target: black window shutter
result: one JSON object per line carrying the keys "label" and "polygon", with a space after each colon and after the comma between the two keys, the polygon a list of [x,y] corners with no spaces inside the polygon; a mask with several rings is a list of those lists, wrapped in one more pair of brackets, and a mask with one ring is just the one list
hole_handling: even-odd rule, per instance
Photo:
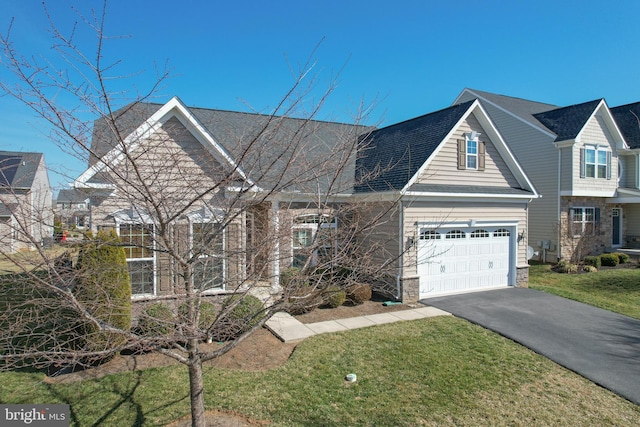
{"label": "black window shutter", "polygon": [[586,174],[585,159],[585,150],[586,149],[582,148],[580,150],[580,178],[585,178]]}

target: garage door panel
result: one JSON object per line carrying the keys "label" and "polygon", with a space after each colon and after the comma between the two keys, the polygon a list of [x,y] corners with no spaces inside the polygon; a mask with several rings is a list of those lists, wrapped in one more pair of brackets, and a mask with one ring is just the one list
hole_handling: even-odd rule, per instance
{"label": "garage door panel", "polygon": [[418,273],[420,277],[420,291],[421,297],[447,293],[456,292],[508,285],[511,262],[511,246],[514,233],[505,227],[491,229],[474,229],[470,228],[430,231],[421,235],[428,235],[430,240],[419,240],[418,249]]}

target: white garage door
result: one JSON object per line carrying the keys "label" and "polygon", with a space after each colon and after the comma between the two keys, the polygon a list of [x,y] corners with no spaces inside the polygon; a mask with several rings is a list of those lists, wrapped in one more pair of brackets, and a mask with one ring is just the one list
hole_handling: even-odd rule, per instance
{"label": "white garage door", "polygon": [[457,228],[435,229],[424,228],[420,230],[418,246],[418,272],[420,279],[420,298],[431,296],[499,287],[510,285],[509,276],[511,269],[511,246],[513,234],[511,227],[486,227],[482,228]]}

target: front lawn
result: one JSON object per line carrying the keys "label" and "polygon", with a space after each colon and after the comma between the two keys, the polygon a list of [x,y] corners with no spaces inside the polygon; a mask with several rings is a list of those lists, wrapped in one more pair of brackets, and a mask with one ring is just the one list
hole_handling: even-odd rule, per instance
{"label": "front lawn", "polygon": [[[563,274],[552,271],[549,265],[531,265],[529,273],[529,287],[575,300],[632,317],[640,319],[640,268],[628,268],[602,269],[598,272],[574,274]],[[634,267],[634,265],[628,265],[625,267]]]}
{"label": "front lawn", "polygon": [[[640,425],[640,408],[513,342],[458,318],[439,317],[313,337],[302,342],[284,366],[267,372],[247,372],[207,368],[205,377],[207,409],[235,411],[259,420],[268,420],[276,426],[328,426],[503,425],[524,426],[547,425],[606,425],[629,426]],[[42,374],[26,373],[0,373],[0,403],[70,403],[73,425],[163,425],[189,413],[187,369],[175,366],[113,376],[66,385],[45,385]],[[357,374],[357,383],[347,383],[343,378],[349,373]]]}

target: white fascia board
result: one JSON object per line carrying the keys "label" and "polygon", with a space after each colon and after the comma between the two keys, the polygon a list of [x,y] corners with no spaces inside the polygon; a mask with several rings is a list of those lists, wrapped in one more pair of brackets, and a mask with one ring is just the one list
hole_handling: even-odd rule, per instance
{"label": "white fascia board", "polygon": [[479,99],[480,99],[506,114],[531,127],[554,139],[558,136],[545,129],[535,125],[531,123],[519,116],[506,109],[482,96],[468,89],[464,89],[463,93],[466,91],[474,96]]}
{"label": "white fascia board", "polygon": [[[619,129],[604,99],[602,99],[591,115],[587,121],[585,125],[589,123],[598,112],[601,112],[601,115],[604,120],[609,131],[613,137],[616,149],[628,149],[629,147],[625,140],[623,135]],[[582,134],[585,128],[583,127],[576,138],[576,141],[581,141]]]}
{"label": "white fascia board", "polygon": [[520,224],[518,220],[473,220],[469,220],[439,221],[419,221],[415,223],[416,226],[421,227],[444,228],[465,227],[463,228],[477,227],[497,227],[501,226],[508,227],[516,227]]}
{"label": "white fascia board", "polygon": [[480,201],[485,202],[489,201],[502,202],[515,202],[520,203],[523,201],[528,201],[540,197],[537,195],[522,195],[504,194],[482,193],[454,193],[450,194],[435,192],[425,192],[409,191],[403,194],[403,198],[413,197],[413,201],[421,200],[436,201],[454,201],[467,202]]}
{"label": "white fascia board", "polygon": [[[216,142],[209,132],[204,128],[177,96],[175,96],[165,104],[141,125],[124,139],[123,143],[131,153],[139,146],[141,141],[150,137],[170,118],[176,117],[214,156],[229,163],[236,172],[250,184],[255,185],[239,167],[222,146]],[[87,181],[97,173],[105,169],[107,165],[114,166],[125,160],[126,155],[121,147],[115,147],[76,179],[75,184],[80,185],[87,185]]]}
{"label": "white fascia board", "polygon": [[428,167],[432,161],[438,154],[449,139],[451,139],[455,132],[468,117],[473,109],[479,104],[479,100],[475,100],[472,104],[467,110],[461,117],[457,123],[451,128],[442,141],[438,145],[438,147],[434,150],[426,161],[422,164],[418,170],[411,178],[403,188],[401,191],[401,194],[405,194],[408,190],[417,180],[424,172]]}
{"label": "white fascia board", "polygon": [[[604,99],[602,99],[589,117],[584,126],[577,135],[575,139],[576,142],[582,142],[582,135],[586,127],[599,111],[605,122],[610,133],[612,134],[616,148],[626,149],[628,146],[613,117]],[[592,141],[584,141],[587,143]]]}
{"label": "white fascia board", "polygon": [[612,197],[615,195],[615,191],[607,190],[587,190],[581,189],[583,190],[571,190],[561,191],[560,194],[561,197]]}
{"label": "white fascia board", "polygon": [[75,181],[72,185],[73,188],[78,189],[107,189],[112,190],[116,188],[113,184],[99,183],[89,183],[77,181]]}
{"label": "white fascia board", "polygon": [[455,125],[450,130],[431,155],[408,182],[401,191],[402,195],[410,193],[409,189],[424,172],[446,143],[451,139],[453,135],[472,113],[477,113],[475,116],[478,121],[489,138],[500,154],[513,175],[521,186],[530,190],[534,193],[533,197],[537,199],[539,194],[510,150],[499,132],[478,100],[476,99],[465,113]]}

